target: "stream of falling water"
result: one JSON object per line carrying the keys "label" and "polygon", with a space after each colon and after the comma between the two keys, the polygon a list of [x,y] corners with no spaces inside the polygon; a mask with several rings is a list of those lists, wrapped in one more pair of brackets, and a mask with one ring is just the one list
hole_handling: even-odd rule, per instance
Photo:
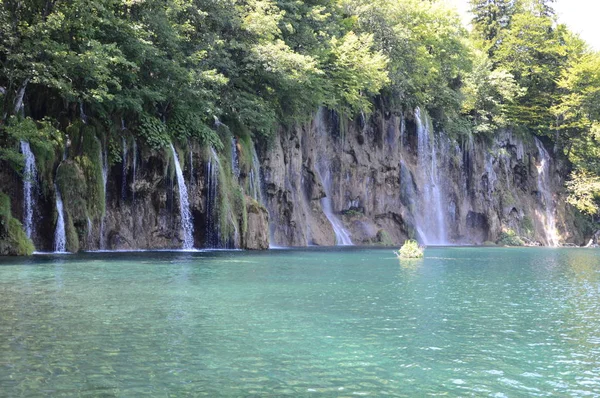
{"label": "stream of falling water", "polygon": [[551,190],[550,177],[550,156],[541,142],[537,137],[534,137],[536,146],[540,155],[539,164],[536,166],[538,171],[537,181],[538,191],[541,196],[545,212],[543,217],[544,230],[546,238],[546,245],[554,247],[558,247],[560,243],[556,229],[556,225],[554,213],[555,208]]}
{"label": "stream of falling water", "polygon": [[180,216],[184,235],[183,240],[183,250],[192,250],[194,244],[193,233],[194,227],[191,213],[187,188],[177,153],[172,144],[170,145],[173,155],[177,179],[178,183]]}
{"label": "stream of falling water", "polygon": [[20,141],[21,151],[25,158],[25,167],[23,173],[23,196],[24,200],[23,204],[24,208],[24,221],[23,223],[27,237],[31,238],[34,228],[34,215],[35,197],[32,192],[35,188],[37,173],[35,157],[27,141]]}
{"label": "stream of falling water", "polygon": [[56,199],[57,220],[54,239],[54,251],[57,253],[66,253],[66,237],[65,224],[63,203],[61,195],[57,185],[55,185]]}
{"label": "stream of falling water", "polygon": [[102,251],[106,248],[105,229],[105,222],[107,210],[108,203],[107,202],[107,192],[108,170],[108,158],[105,143],[102,147],[100,154],[100,159],[102,166],[103,193],[104,197],[104,211],[101,218],[100,228],[99,235],[99,247]]}
{"label": "stream of falling water", "polygon": [[218,218],[217,210],[219,174],[220,162],[217,154],[214,148],[211,148],[210,158],[206,164],[206,169],[205,173],[206,177],[206,232],[206,239],[205,246],[209,248],[219,248],[221,244],[220,224]]}
{"label": "stream of falling water", "polygon": [[443,199],[443,184],[439,177],[438,166],[438,157],[436,141],[434,136],[429,117],[422,114],[418,107],[415,111],[415,119],[417,126],[418,145],[417,150],[417,166],[418,180],[420,183],[421,198],[415,198],[416,207],[414,216],[416,224],[416,228],[419,232],[420,238],[423,244],[430,245],[441,245],[448,244],[446,220]]}
{"label": "stream of falling water", "polygon": [[[333,228],[335,235],[336,245],[353,245],[349,232],[344,227],[340,219],[334,213],[332,201],[332,179],[330,162],[327,156],[323,153],[317,153],[315,161],[316,171],[322,183],[326,195],[321,200],[321,205],[324,213]],[[323,142],[327,133],[326,125],[324,121],[324,108],[318,110],[317,119],[316,131],[317,129],[318,138],[321,142],[317,146],[317,150],[321,150],[327,147]]]}
{"label": "stream of falling water", "polygon": [[123,135],[122,140],[122,180],[121,193],[121,197],[123,200],[126,198],[127,176],[127,143],[125,138]]}

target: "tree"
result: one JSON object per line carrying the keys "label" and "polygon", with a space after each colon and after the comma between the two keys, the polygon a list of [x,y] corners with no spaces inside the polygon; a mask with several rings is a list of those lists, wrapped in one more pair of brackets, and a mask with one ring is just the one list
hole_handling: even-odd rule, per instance
{"label": "tree", "polygon": [[484,42],[484,46],[490,57],[493,57],[496,50],[500,42],[500,38],[501,32],[509,27],[510,22],[514,9],[514,1],[510,0],[469,0],[470,10],[473,16],[472,23],[474,35]]}

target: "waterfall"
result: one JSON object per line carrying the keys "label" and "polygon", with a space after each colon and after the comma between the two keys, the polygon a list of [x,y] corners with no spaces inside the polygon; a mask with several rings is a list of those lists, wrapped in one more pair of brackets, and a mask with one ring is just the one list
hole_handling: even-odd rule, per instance
{"label": "waterfall", "polygon": [[88,119],[87,116],[84,111],[83,104],[82,102],[79,102],[80,116],[81,121],[85,124],[87,124]]}
{"label": "waterfall", "polygon": [[419,235],[423,243],[427,245],[432,245],[448,244],[445,212],[442,199],[443,195],[443,184],[439,177],[437,145],[431,126],[430,119],[425,115],[421,115],[421,111],[418,107],[415,111],[415,119],[417,126],[418,145],[417,150],[417,167],[418,177],[421,187],[421,197],[416,198],[417,208],[414,216],[416,224],[416,229],[421,231]]}
{"label": "waterfall", "polygon": [[180,163],[175,149],[171,143],[170,146],[173,154],[178,185],[180,214],[181,222],[184,234],[183,250],[189,250],[193,249],[194,241],[193,237],[194,227],[190,207],[188,193]]}
{"label": "waterfall", "polygon": [[136,211],[135,213],[136,207],[135,200],[136,184],[137,164],[138,160],[137,147],[137,142],[134,137],[133,144],[133,153],[132,176],[132,182],[131,186],[132,194],[132,231],[134,238],[136,235]]}
{"label": "waterfall", "polygon": [[104,197],[104,201],[105,205],[101,220],[99,236],[100,241],[99,244],[99,249],[104,250],[106,245],[105,236],[105,221],[107,209],[107,188],[108,166],[107,152],[104,144],[99,155],[102,166],[103,193]]}
{"label": "waterfall", "polygon": [[24,200],[23,204],[24,208],[24,219],[23,223],[27,237],[31,238],[34,228],[33,216],[34,216],[35,197],[33,194],[35,187],[37,175],[36,163],[35,162],[35,157],[27,141],[20,141],[21,151],[25,158],[25,166],[23,172],[23,196]]}
{"label": "waterfall", "polygon": [[400,127],[399,139],[400,147],[400,151],[403,151],[406,132],[406,122],[404,117],[401,118]]}
{"label": "waterfall", "polygon": [[59,189],[55,184],[56,200],[57,220],[55,232],[54,243],[54,251],[57,253],[66,253],[66,238],[65,223],[63,205],[62,198]]}
{"label": "waterfall", "polygon": [[260,171],[260,163],[258,158],[257,153],[255,148],[253,148],[252,159],[252,168],[249,173],[250,193],[253,198],[262,205],[264,205],[262,191],[262,181]]}
{"label": "waterfall", "polygon": [[192,144],[188,142],[189,152],[189,163],[190,173],[190,177],[189,182],[190,180],[190,185],[192,185],[194,180],[193,176],[194,176],[193,156],[193,149],[191,145]]}
{"label": "waterfall", "polygon": [[559,247],[559,237],[556,230],[556,225],[554,213],[554,205],[551,188],[550,176],[550,157],[540,140],[536,137],[534,137],[536,146],[540,157],[539,161],[539,165],[536,165],[538,171],[537,182],[538,190],[542,200],[545,209],[544,222],[544,229],[546,237],[546,244],[553,247]]}
{"label": "waterfall", "polygon": [[217,212],[218,188],[218,183],[219,169],[220,165],[218,156],[213,147],[211,149],[211,155],[206,165],[205,175],[206,179],[206,247],[213,248],[217,248],[221,246],[220,225]]}
{"label": "waterfall", "polygon": [[123,135],[122,140],[122,179],[121,196],[123,200],[126,198],[127,175],[127,145],[125,137]]}
{"label": "waterfall", "polygon": [[[344,227],[340,219],[335,214],[333,208],[331,192],[332,184],[331,166],[328,158],[325,153],[317,153],[315,161],[316,171],[320,178],[326,195],[321,199],[321,203],[323,211],[330,223],[334,231],[335,235],[336,245],[353,245],[349,233]],[[323,119],[324,109],[320,108],[316,117],[317,122],[316,129],[321,141],[317,147],[317,150],[322,150],[326,148],[324,141],[327,131]]]}
{"label": "waterfall", "polygon": [[240,175],[239,160],[237,149],[237,141],[235,137],[232,137],[231,142],[231,159],[232,171],[233,175],[238,179]]}
{"label": "waterfall", "polygon": [[485,170],[487,177],[487,188],[490,199],[494,190],[494,187],[497,181],[497,175],[494,169],[493,162],[494,158],[491,154],[487,153],[485,155],[486,159],[485,166]]}

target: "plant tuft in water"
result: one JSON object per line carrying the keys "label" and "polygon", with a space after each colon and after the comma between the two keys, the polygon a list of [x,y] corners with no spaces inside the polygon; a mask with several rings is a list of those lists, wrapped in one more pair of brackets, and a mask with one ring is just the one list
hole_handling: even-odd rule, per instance
{"label": "plant tuft in water", "polygon": [[408,241],[407,239],[398,252],[395,252],[399,258],[405,259],[409,259],[422,258],[424,254],[424,248],[418,244],[416,240],[409,239]]}

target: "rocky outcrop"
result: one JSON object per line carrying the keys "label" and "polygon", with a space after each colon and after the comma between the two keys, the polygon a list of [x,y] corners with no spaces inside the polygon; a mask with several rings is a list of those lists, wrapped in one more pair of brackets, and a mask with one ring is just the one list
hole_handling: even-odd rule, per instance
{"label": "rocky outcrop", "polygon": [[379,231],[384,230],[396,244],[410,237],[446,244],[481,244],[487,241],[496,241],[503,230],[512,230],[533,242],[550,245],[555,234],[564,242],[582,243],[583,238],[574,226],[572,212],[564,200],[562,169],[538,146],[544,143],[519,138],[507,131],[500,132],[493,141],[483,136],[457,140],[424,125],[432,123],[419,114],[397,115],[378,111],[367,119],[363,117],[353,121],[342,121],[331,111],[320,109],[310,124],[280,132],[277,142],[264,152],[263,165],[267,207],[271,215],[272,244],[284,246],[332,244],[334,235],[323,209],[324,185],[317,166],[322,159],[327,159],[332,178],[329,195],[335,213],[350,232],[354,244],[373,244]]}
{"label": "rocky outcrop", "polygon": [[248,196],[246,199],[247,219],[247,228],[244,240],[244,248],[251,250],[265,250],[269,248],[269,216],[267,210],[257,202]]}
{"label": "rocky outcrop", "polygon": [[[195,248],[242,248],[258,250],[274,246],[341,245],[351,240],[354,245],[399,244],[410,237],[429,244],[480,244],[497,241],[505,231],[512,231],[526,242],[552,245],[557,241],[584,244],[584,238],[575,226],[573,211],[564,200],[563,184],[564,166],[551,156],[548,143],[534,138],[521,138],[508,131],[498,132],[493,139],[481,136],[456,138],[434,130],[428,116],[418,111],[396,114],[380,110],[353,120],[342,119],[334,112],[321,107],[309,123],[279,131],[274,141],[256,151],[249,136],[237,137],[234,130],[222,139],[231,143],[218,151],[192,142],[175,144],[186,185],[194,229],[193,238]],[[53,233],[56,222],[55,185],[47,176],[55,173],[65,204],[67,230],[70,246],[85,250],[177,249],[183,244],[179,194],[172,151],[153,149],[129,137],[122,140],[122,148],[101,134],[82,129],[82,138],[75,140],[66,159],[58,160],[37,189],[32,237],[37,250],[53,251]],[[23,220],[23,207],[14,205],[23,201],[22,181],[15,173],[1,172],[0,179],[13,204],[13,217]]]}

